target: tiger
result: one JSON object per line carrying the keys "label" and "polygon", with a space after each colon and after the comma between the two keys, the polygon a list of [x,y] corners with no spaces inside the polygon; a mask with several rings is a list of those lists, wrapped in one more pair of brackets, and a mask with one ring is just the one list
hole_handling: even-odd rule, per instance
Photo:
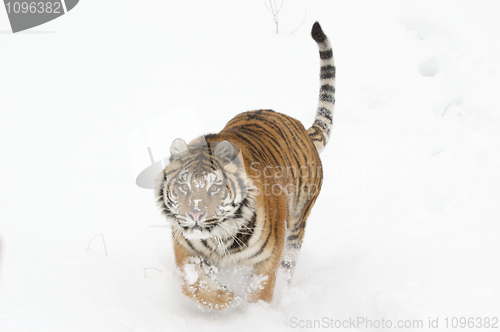
{"label": "tiger", "polygon": [[155,192],[157,203],[166,219],[171,222],[175,262],[182,279],[182,292],[198,303],[212,309],[220,310],[228,307],[235,296],[235,292],[217,280],[217,269],[234,266],[244,266],[250,269],[251,275],[259,280],[259,285],[248,294],[247,302],[272,302],[278,271],[284,271],[285,279],[290,283],[303,241],[306,221],[321,189],[323,176],[323,169],[319,155],[329,140],[333,123],[333,112],[335,101],[335,81],[336,73],[331,45],[319,23],[315,22],[310,33],[319,48],[320,66],[320,86],[319,99],[314,123],[306,130],[300,121],[281,113],[266,109],[243,112],[231,119],[219,133],[202,135],[188,144],[181,137],[174,140],[170,149],[169,163],[158,176]]}

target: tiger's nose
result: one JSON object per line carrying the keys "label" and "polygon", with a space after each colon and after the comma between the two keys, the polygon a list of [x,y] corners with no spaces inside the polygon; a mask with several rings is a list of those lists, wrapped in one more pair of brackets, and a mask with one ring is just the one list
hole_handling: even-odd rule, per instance
{"label": "tiger's nose", "polygon": [[200,219],[205,213],[201,211],[195,212],[196,211],[192,211],[188,213],[190,217],[191,217],[193,221],[198,222],[199,222]]}

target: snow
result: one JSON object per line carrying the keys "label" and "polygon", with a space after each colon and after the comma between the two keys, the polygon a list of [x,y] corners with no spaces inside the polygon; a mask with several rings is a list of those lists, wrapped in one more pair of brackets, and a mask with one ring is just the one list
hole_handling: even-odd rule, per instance
{"label": "snow", "polygon": [[[0,244],[0,331],[218,331],[291,330],[298,321],[330,319],[422,320],[426,329],[430,320],[439,319],[439,326],[431,331],[445,330],[445,317],[499,317],[500,243],[500,102],[497,89],[500,85],[499,1],[315,1],[286,1],[279,15],[280,33],[276,35],[272,16],[261,2],[117,1],[85,0],[63,17],[23,33],[11,35],[6,13],[0,9]],[[241,304],[222,312],[203,311],[180,291],[180,274],[175,267],[170,231],[155,204],[152,191],[137,187],[129,155],[128,136],[143,123],[170,111],[196,104],[205,131],[218,132],[237,112],[268,107],[301,120],[306,127],[312,124],[317,100],[319,63],[316,46],[308,32],[317,19],[332,42],[337,68],[337,94],[332,138],[321,155],[325,174],[323,190],[310,217],[298,265],[288,292],[272,303]],[[192,126],[188,123],[164,123],[167,131],[170,126]],[[305,23],[293,33],[305,17]]]}
{"label": "snow", "polygon": [[186,279],[188,284],[191,285],[195,283],[198,280],[199,276],[196,270],[196,268],[195,264],[185,264],[184,267],[184,275]]}

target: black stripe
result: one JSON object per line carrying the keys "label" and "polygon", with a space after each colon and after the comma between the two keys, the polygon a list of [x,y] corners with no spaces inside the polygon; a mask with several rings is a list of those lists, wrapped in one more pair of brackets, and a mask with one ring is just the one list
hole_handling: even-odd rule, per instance
{"label": "black stripe", "polygon": [[[308,134],[312,141],[319,142],[323,142],[321,143],[326,144],[326,138],[322,132],[316,127],[315,128],[314,123],[310,129],[314,131],[315,132],[311,133]],[[319,136],[320,138],[318,139],[317,137]]]}
{"label": "black stripe", "polygon": [[201,240],[200,242],[208,249],[212,251],[214,250],[208,245],[208,244],[206,239],[201,239]]}
{"label": "black stripe", "polygon": [[335,78],[336,70],[335,66],[329,65],[325,66],[323,66],[321,67],[320,78],[323,79],[331,78]]}
{"label": "black stripe", "polygon": [[[235,199],[237,194],[237,190],[236,186],[234,182],[231,178],[225,176],[226,183],[226,188],[228,188],[230,192],[230,197],[232,202],[234,202]],[[229,183],[229,187],[227,184],[227,183]]]}
{"label": "black stripe", "polygon": [[335,78],[335,74],[334,72],[332,73],[333,72],[330,72],[326,73],[321,73],[320,75],[320,79],[328,79]]}
{"label": "black stripe", "polygon": [[183,238],[190,248],[195,252],[201,256],[203,256],[203,253],[199,251],[196,249],[195,248],[191,242],[183,236]]}
{"label": "black stripe", "polygon": [[270,238],[272,234],[272,231],[269,231],[268,235],[264,243],[258,251],[250,257],[249,258],[249,259],[254,258],[260,255],[264,250],[267,245]]}
{"label": "black stripe", "polygon": [[300,249],[301,247],[301,242],[295,242],[297,243],[287,244],[286,247],[288,249]]}
{"label": "black stripe", "polygon": [[180,170],[180,168],[176,168],[178,169],[169,170],[168,172],[165,172],[164,176],[165,178],[169,176],[173,173],[179,172]]}
{"label": "black stripe", "polygon": [[324,85],[322,85],[320,89],[320,92],[330,92],[335,93],[335,89],[332,85],[326,84]]}
{"label": "black stripe", "polygon": [[324,65],[326,66],[322,66],[320,67],[321,71],[335,71],[335,66],[331,65]]}
{"label": "black stripe", "polygon": [[227,249],[233,251],[231,250],[240,249],[237,251],[240,251],[247,248],[248,247],[248,243],[250,239],[254,234],[254,230],[256,221],[256,214],[254,213],[249,223],[247,223],[246,227],[241,227],[235,237],[239,240],[234,240],[233,244]]}
{"label": "black stripe", "polygon": [[248,196],[246,197],[245,197],[243,201],[239,204],[237,210],[236,210],[231,218],[235,218],[235,217],[239,218],[242,217],[242,212],[244,208],[245,207],[249,207],[250,204]]}
{"label": "black stripe", "polygon": [[319,120],[315,120],[315,123],[314,121],[313,126],[315,125],[321,127],[323,129],[327,136],[329,136],[329,130],[327,125],[323,122]]}
{"label": "black stripe", "polygon": [[325,102],[329,102],[334,103],[334,99],[332,95],[330,94],[320,94],[319,99],[321,101]]}
{"label": "black stripe", "polygon": [[[237,174],[233,174],[234,178],[235,176],[238,184],[239,190],[240,188],[241,195],[244,195],[245,192],[248,192],[248,187],[245,183],[244,179],[241,177],[239,173]],[[235,198],[236,196],[237,192],[236,194],[235,192]],[[246,176],[246,173],[245,175],[242,176]]]}
{"label": "black stripe", "polygon": [[317,111],[317,115],[321,116],[327,119],[330,123],[331,124],[333,124],[332,114],[330,110],[326,108],[322,107],[320,107]]}
{"label": "black stripe", "polygon": [[285,268],[291,269],[295,268],[295,264],[296,265],[294,262],[286,261],[282,260],[284,261],[281,261],[281,266]]}
{"label": "black stripe", "polygon": [[[272,159],[273,165],[279,165],[279,160],[275,158],[280,155],[280,145],[276,137],[272,136],[266,131],[259,131],[253,130],[251,126],[249,125],[245,127],[243,126],[237,126],[239,127],[230,130],[241,139],[246,141],[247,147],[255,147],[252,154],[256,156],[261,157],[264,162],[267,158]],[[274,144],[269,145],[263,144],[262,139],[264,137],[272,141]],[[276,132],[280,128],[275,126],[272,122],[262,121],[271,127],[276,127]],[[259,150],[255,150],[256,146],[258,146]],[[261,150],[267,150],[267,154],[266,151]]]}
{"label": "black stripe", "polygon": [[302,220],[301,219],[299,225],[298,225],[290,232],[295,232],[300,231],[298,232],[302,231],[302,228],[303,230],[305,226],[305,222]]}
{"label": "black stripe", "polygon": [[320,57],[320,59],[329,59],[333,57],[333,53],[331,49],[330,50],[324,51],[319,51]]}

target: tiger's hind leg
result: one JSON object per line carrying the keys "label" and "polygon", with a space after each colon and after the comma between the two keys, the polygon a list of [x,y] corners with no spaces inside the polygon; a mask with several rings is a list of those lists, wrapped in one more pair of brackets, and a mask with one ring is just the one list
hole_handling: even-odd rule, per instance
{"label": "tiger's hind leg", "polygon": [[310,212],[316,200],[317,195],[308,195],[303,199],[304,203],[299,205],[293,216],[290,218],[282,258],[280,267],[287,284],[290,284],[295,270],[303,240],[306,222]]}

